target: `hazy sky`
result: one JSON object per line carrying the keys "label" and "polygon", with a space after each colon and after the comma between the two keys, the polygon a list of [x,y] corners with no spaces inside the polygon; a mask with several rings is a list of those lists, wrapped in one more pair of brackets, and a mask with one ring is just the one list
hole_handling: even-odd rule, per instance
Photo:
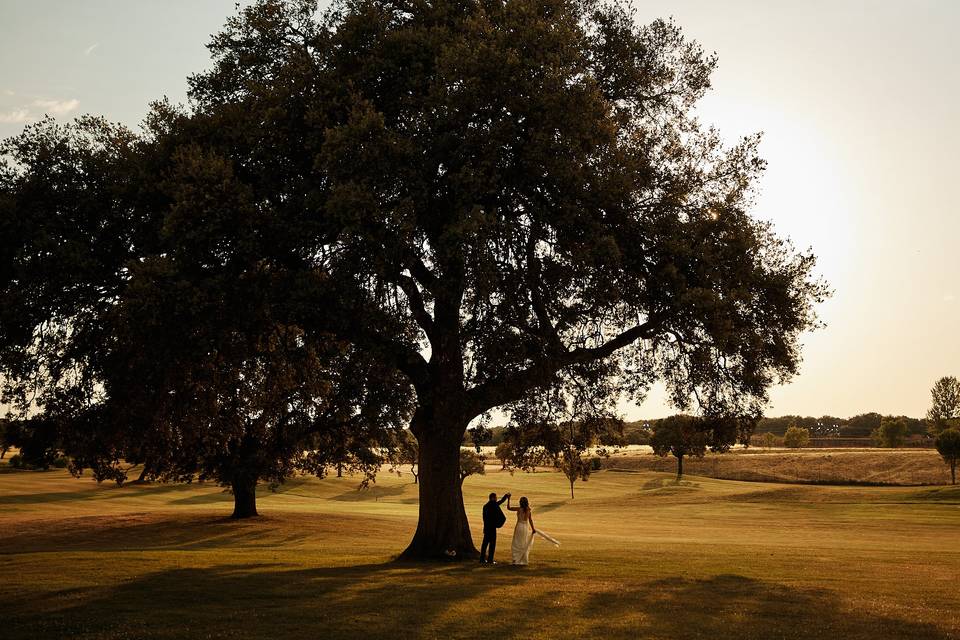
{"label": "hazy sky", "polygon": [[[828,328],[806,337],[802,372],[791,384],[774,390],[769,415],[792,413],[847,416],[866,411],[920,416],[927,410],[931,383],[941,375],[960,375],[960,207],[957,203],[960,136],[960,3],[955,0],[834,0],[828,1],[660,0],[636,3],[640,21],[672,15],[689,36],[720,56],[713,90],[700,108],[702,120],[716,124],[731,139],[756,131],[766,132],[761,152],[769,162],[756,212],[802,248],[812,247],[820,259],[819,270],[836,292],[820,312]],[[45,112],[64,118],[89,111],[133,126],[142,121],[149,101],[165,95],[178,102],[185,98],[185,76],[207,66],[206,40],[233,10],[234,0],[0,0],[0,138],[13,134]],[[630,417],[655,417],[669,412],[656,392],[644,406],[627,408]]]}

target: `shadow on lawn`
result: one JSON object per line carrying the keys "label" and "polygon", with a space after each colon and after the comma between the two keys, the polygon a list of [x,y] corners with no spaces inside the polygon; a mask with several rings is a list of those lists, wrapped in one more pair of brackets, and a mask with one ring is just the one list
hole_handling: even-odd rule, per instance
{"label": "shadow on lawn", "polygon": [[579,609],[578,615],[596,620],[592,627],[597,637],[640,637],[738,639],[788,638],[802,640],[821,638],[869,639],[885,638],[944,640],[957,637],[930,624],[880,616],[853,610],[838,601],[838,593],[825,590],[796,588],[737,575],[719,575],[708,579],[694,580],[674,577],[648,583],[642,587],[595,594],[588,598]]}
{"label": "shadow on lawn", "polygon": [[837,605],[835,593],[791,588],[735,575],[723,575],[703,580],[671,578],[624,589],[598,583],[599,593],[582,594],[564,585],[569,570],[560,567],[490,568],[477,566],[372,564],[334,568],[296,568],[280,564],[236,564],[201,568],[178,568],[148,574],[122,585],[89,592],[47,594],[37,601],[13,603],[12,640],[38,636],[82,638],[301,638],[449,638],[496,637],[695,638],[728,639],[899,638],[945,640],[950,637],[933,626],[851,611]]}
{"label": "shadow on lawn", "polygon": [[[217,487],[212,483],[128,483],[121,486],[111,483],[95,484],[92,480],[88,480],[88,484],[84,486],[80,485],[76,491],[46,492],[0,495],[0,505],[35,505],[53,502],[64,502],[80,500],[128,499],[183,492],[197,489],[197,487]],[[83,478],[75,481],[81,483]]]}
{"label": "shadow on lawn", "polygon": [[[95,589],[79,595],[76,589],[12,603],[13,618],[8,617],[4,627],[15,630],[10,639],[41,637],[102,638],[292,638],[296,637],[351,638],[442,638],[485,635],[490,631],[508,637],[538,617],[510,621],[485,615],[503,609],[497,593],[535,577],[555,578],[567,572],[558,568],[491,568],[472,563],[460,565],[416,565],[390,563],[328,568],[297,569],[284,564],[242,564],[172,569],[149,574],[115,587]],[[481,616],[473,609],[467,618],[451,610],[457,603],[468,602],[472,610],[478,601],[489,601]]]}
{"label": "shadow on lawn", "polygon": [[[490,637],[718,639],[817,638],[946,640],[952,636],[931,625],[857,610],[838,600],[837,591],[796,587],[735,575],[723,575],[697,580],[675,577],[643,582],[617,571],[595,575],[563,562],[562,555],[528,567],[389,563],[333,567],[308,565],[324,563],[324,542],[337,544],[336,557],[342,558],[351,540],[357,540],[356,555],[363,555],[363,531],[375,528],[382,534],[399,536],[402,525],[370,518],[287,516],[248,523],[203,517],[162,518],[135,513],[107,524],[96,518],[74,518],[57,526],[0,538],[0,548],[25,554],[31,546],[44,551],[98,550],[100,555],[81,557],[84,566],[120,562],[128,580],[61,590],[50,584],[5,593],[3,637],[10,640],[44,637],[89,640],[96,638],[314,638],[469,638]],[[132,554],[121,558],[113,552],[153,548],[175,553],[164,560]],[[64,572],[73,567],[67,557]],[[298,550],[305,539],[313,543]]]}
{"label": "shadow on lawn", "polygon": [[[357,502],[370,501],[376,501],[382,498],[394,497],[404,495],[409,487],[415,487],[412,483],[408,485],[372,485],[367,488],[362,488],[358,487],[330,498],[337,501]],[[410,499],[417,503],[417,499],[414,494]]]}
{"label": "shadow on lawn", "polygon": [[0,533],[0,556],[36,552],[114,552],[172,550],[204,550],[233,549],[242,552],[244,548],[274,548],[278,546],[297,544],[323,533],[322,528],[318,531],[313,519],[301,518],[302,527],[289,527],[289,519],[274,519],[268,516],[249,521],[238,521],[225,517],[211,517],[207,515],[170,517],[162,514],[132,513],[119,516],[85,516],[53,521],[43,521],[20,523],[17,529]]}

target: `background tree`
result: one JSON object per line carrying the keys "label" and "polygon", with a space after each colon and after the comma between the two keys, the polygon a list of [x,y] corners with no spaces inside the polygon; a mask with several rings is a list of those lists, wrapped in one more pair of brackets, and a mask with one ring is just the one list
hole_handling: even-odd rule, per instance
{"label": "background tree", "polygon": [[951,477],[951,483],[956,485],[956,470],[957,466],[960,461],[960,430],[953,428],[948,428],[940,432],[936,438],[935,445],[938,451],[946,464],[950,467]]}
{"label": "background tree", "polygon": [[806,446],[809,444],[810,438],[808,429],[797,426],[791,426],[786,431],[783,439],[784,445],[789,448],[801,448]]}
{"label": "background tree", "polygon": [[547,464],[561,471],[569,481],[572,499],[576,480],[586,481],[594,469],[587,454],[591,447],[599,446],[598,455],[608,456],[604,443],[618,447],[624,442],[624,422],[615,416],[609,402],[611,395],[607,389],[574,384],[565,388],[559,388],[545,393],[531,394],[521,403],[517,403],[505,433],[505,442],[509,444],[510,465],[529,471],[535,471],[537,467]]}
{"label": "background tree", "polygon": [[[61,458],[62,442],[55,422],[39,416],[27,419],[9,420],[6,424],[4,443],[7,448],[17,448],[17,466],[21,468],[45,470],[53,466],[56,460]],[[10,463],[13,464],[13,456]]]}
{"label": "background tree", "polygon": [[681,480],[683,473],[683,459],[688,456],[701,457],[705,455],[709,442],[709,437],[704,428],[703,422],[696,417],[685,415],[675,415],[659,421],[655,424],[650,444],[655,455],[663,457],[671,453],[677,460],[677,480]]}
{"label": "background tree", "polygon": [[935,436],[944,429],[954,426],[953,421],[960,420],[960,382],[954,376],[946,376],[937,380],[931,390],[932,404],[927,414],[929,423],[930,434]]}
{"label": "background tree", "polygon": [[413,483],[417,485],[419,473],[418,467],[419,457],[419,448],[416,440],[408,430],[404,429],[399,435],[399,442],[395,448],[396,466],[409,466],[410,472],[413,478]]}
{"label": "background tree", "polygon": [[625,423],[624,427],[623,442],[626,445],[648,445],[651,434],[649,422],[645,421],[639,421],[631,423]]}
{"label": "background tree", "polygon": [[762,446],[768,449],[773,448],[776,444],[776,436],[770,432],[766,432],[760,435]]}
{"label": "background tree", "polygon": [[868,436],[881,425],[882,415],[875,412],[860,414],[852,417],[847,420],[847,424],[841,427],[841,435],[849,437],[859,437]]}
{"label": "background tree", "polygon": [[574,490],[575,483],[578,479],[582,481],[587,481],[593,469],[591,458],[584,457],[584,450],[579,449],[573,445],[568,445],[561,453],[556,462],[558,467],[568,480],[570,487],[570,495],[572,500],[575,497]]}
{"label": "background tree", "polygon": [[485,475],[485,457],[470,449],[461,449],[459,459],[459,483],[461,487],[464,480],[471,475]]}
{"label": "background tree", "polygon": [[874,431],[872,435],[876,444],[881,447],[892,448],[902,447],[905,442],[908,431],[907,423],[902,418],[884,417],[881,422],[880,426]]}
{"label": "background tree", "polygon": [[9,420],[0,418],[0,461],[4,458],[6,454],[12,446],[8,438]]}
{"label": "background tree", "polygon": [[505,470],[513,455],[511,449],[510,442],[504,441],[496,446],[495,453],[495,457],[501,462],[501,470]]}
{"label": "background tree", "polygon": [[[535,395],[588,385],[600,395],[640,400],[653,382],[663,380],[676,407],[714,415],[758,415],[770,385],[791,378],[799,363],[798,335],[816,325],[814,307],[827,292],[810,274],[814,263],[749,215],[754,185],[764,166],[755,135],[730,146],[695,119],[695,105],[707,90],[716,61],[668,21],[639,26],[626,4],[541,0],[495,3],[340,1],[318,19],[313,1],[262,0],[242,9],[211,42],[212,68],[190,78],[190,108],[181,112],[161,104],[154,107],[147,136],[108,132],[107,153],[76,154],[69,144],[59,150],[56,171],[8,164],[0,181],[0,206],[15,212],[0,234],[28,244],[40,270],[26,289],[1,273],[15,331],[1,333],[6,373],[30,377],[18,359],[31,352],[38,327],[59,332],[71,347],[78,326],[91,353],[111,342],[93,329],[127,291],[130,263],[162,280],[171,242],[202,270],[225,249],[252,269],[258,255],[284,283],[285,298],[265,307],[311,342],[345,341],[350,354],[402,376],[416,402],[409,426],[419,443],[420,519],[406,557],[475,556],[459,485],[459,447],[470,422],[498,407],[515,414]],[[65,304],[36,307],[22,291],[45,294]],[[55,234],[35,236],[33,213]],[[65,247],[84,258],[64,269]],[[194,222],[204,228],[199,245],[190,236]],[[30,205],[23,198],[30,190],[44,197]]]}

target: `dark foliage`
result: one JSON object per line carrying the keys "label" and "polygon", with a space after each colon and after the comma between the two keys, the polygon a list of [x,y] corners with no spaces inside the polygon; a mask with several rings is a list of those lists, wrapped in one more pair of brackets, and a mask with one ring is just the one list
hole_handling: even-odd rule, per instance
{"label": "dark foliage", "polygon": [[[212,69],[190,78],[190,109],[155,104],[142,137],[88,118],[69,130],[45,121],[6,147],[16,158],[0,175],[0,239],[10,245],[0,276],[5,312],[0,323],[3,370],[22,404],[40,374],[43,411],[106,447],[81,460],[93,465],[129,451],[148,463],[176,458],[180,427],[235,462],[251,457],[266,476],[285,474],[298,438],[275,440],[288,423],[308,432],[312,415],[362,415],[371,435],[403,413],[415,396],[410,427],[419,444],[420,523],[406,556],[463,557],[475,554],[459,488],[459,446],[471,421],[501,406],[519,423],[602,425],[618,396],[639,401],[655,380],[665,381],[675,406],[713,416],[758,415],[770,385],[791,378],[800,360],[798,335],[815,326],[814,308],[827,292],[811,275],[813,256],[798,252],[749,214],[754,185],[763,168],[754,135],[727,148],[718,133],[697,123],[692,109],[708,89],[716,61],[667,20],[639,26],[625,4],[570,0],[401,2],[342,0],[321,15],[310,0],[261,0],[239,12],[211,42]],[[137,411],[134,431],[147,428],[157,439],[123,437],[128,410]],[[574,407],[563,420],[546,420],[531,407]],[[351,381],[338,377],[341,357],[362,376]],[[129,393],[138,399],[128,405],[111,401]],[[133,344],[162,360],[155,367]],[[243,375],[240,397],[226,401]],[[190,395],[197,377],[204,393]]]}

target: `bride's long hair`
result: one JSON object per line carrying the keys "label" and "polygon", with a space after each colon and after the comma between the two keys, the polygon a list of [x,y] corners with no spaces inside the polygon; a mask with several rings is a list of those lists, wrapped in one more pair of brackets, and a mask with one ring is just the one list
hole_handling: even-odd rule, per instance
{"label": "bride's long hair", "polygon": [[529,502],[527,498],[525,497],[521,497],[519,501],[520,508],[524,510],[525,512],[529,513],[530,511]]}

